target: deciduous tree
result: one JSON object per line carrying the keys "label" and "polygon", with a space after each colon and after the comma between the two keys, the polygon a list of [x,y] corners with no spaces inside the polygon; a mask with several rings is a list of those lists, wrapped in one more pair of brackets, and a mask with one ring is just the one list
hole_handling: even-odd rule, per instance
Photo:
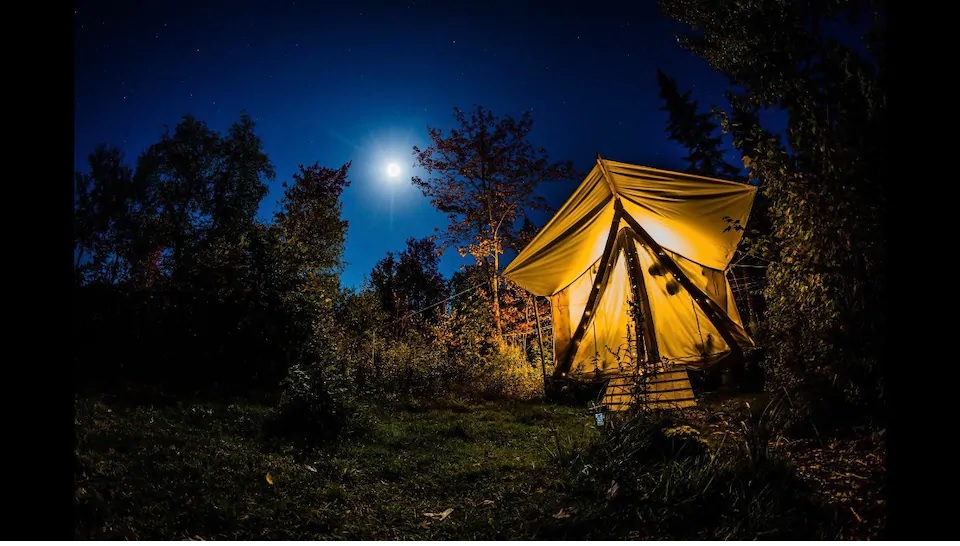
{"label": "deciduous tree", "polygon": [[469,113],[454,107],[455,128],[446,133],[437,128],[429,128],[430,145],[423,149],[415,146],[413,150],[416,162],[425,172],[425,176],[414,176],[412,181],[439,211],[447,214],[449,222],[443,242],[455,244],[462,255],[471,255],[484,267],[492,296],[492,314],[497,335],[502,331],[499,291],[500,257],[516,228],[515,224],[525,211],[536,209],[547,210],[546,201],[534,194],[535,188],[544,181],[568,179],[573,173],[571,163],[550,163],[546,150],[533,146],[528,137],[533,125],[532,115],[527,111],[518,119],[508,116],[498,116],[481,106],[477,106]]}

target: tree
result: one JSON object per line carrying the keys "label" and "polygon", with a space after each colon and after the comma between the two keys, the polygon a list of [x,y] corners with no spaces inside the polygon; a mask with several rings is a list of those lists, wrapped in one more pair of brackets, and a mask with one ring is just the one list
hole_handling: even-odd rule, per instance
{"label": "tree", "polygon": [[[336,325],[335,306],[342,297],[338,284],[347,224],[341,217],[340,195],[347,185],[348,164],[336,169],[302,166],[285,187],[279,211],[268,225],[255,217],[274,171],[250,118],[244,114],[223,135],[188,115],[142,153],[134,171],[125,165],[119,151],[102,145],[90,157],[90,172],[75,174],[75,255],[79,282],[75,321],[84,347],[77,360],[102,377],[157,381],[171,387],[208,387],[215,384],[268,385],[280,380],[291,365],[319,361],[318,351],[328,350],[329,333]],[[131,348],[114,348],[128,342]]]}
{"label": "tree", "polygon": [[723,157],[721,137],[718,133],[720,128],[710,112],[698,112],[698,103],[691,98],[691,90],[680,94],[676,81],[665,74],[662,70],[658,69],[657,74],[661,98],[664,102],[660,109],[668,113],[667,131],[670,139],[676,141],[687,149],[688,155],[683,159],[690,163],[685,171],[694,174],[732,180],[740,178],[740,169],[726,162]]}
{"label": "tree", "polygon": [[276,359],[277,346],[263,347],[264,324],[280,323],[268,294],[256,288],[276,284],[261,281],[261,270],[276,269],[263,265],[272,258],[264,227],[254,217],[267,188],[263,180],[274,175],[250,118],[244,115],[223,135],[188,115],[139,156],[134,170],[124,163],[122,154],[114,148],[99,146],[90,157],[90,171],[75,174],[75,257],[79,272],[77,323],[87,341],[83,359],[111,378],[122,375],[129,379],[197,384],[224,382],[223,366],[230,366],[230,381],[269,377],[270,365],[261,358]]}
{"label": "tree", "polygon": [[308,167],[299,166],[299,172],[293,174],[293,184],[283,183],[284,193],[280,203],[280,210],[275,214],[274,226],[279,232],[285,259],[293,268],[301,282],[300,294],[310,306],[318,310],[332,310],[339,287],[339,276],[343,267],[342,259],[348,226],[348,222],[342,218],[340,197],[344,189],[350,185],[347,176],[351,163],[349,162],[336,169],[324,167],[317,163]]}
{"label": "tree", "polygon": [[445,244],[456,244],[462,256],[471,255],[483,266],[492,295],[492,313],[497,336],[502,332],[499,291],[499,260],[515,229],[515,223],[525,211],[534,209],[547,210],[546,201],[533,193],[538,184],[547,180],[561,180],[573,176],[572,163],[550,163],[545,149],[535,147],[527,140],[534,123],[528,111],[518,120],[508,116],[497,116],[479,105],[470,114],[454,107],[454,116],[458,126],[446,135],[438,128],[428,128],[431,145],[424,149],[414,146],[413,151],[417,164],[426,171],[426,177],[414,176],[412,181],[438,210],[448,215],[449,223],[444,239]]}
{"label": "tree", "polygon": [[[747,0],[734,3],[717,3],[706,0],[662,0],[664,14],[688,25],[693,33],[681,38],[681,43],[727,77],[733,89],[727,94],[732,108],[724,124],[745,156],[743,160],[769,200],[769,213],[774,240],[768,256],[772,261],[767,273],[765,335],[767,379],[776,394],[789,393],[797,416],[875,417],[885,401],[881,359],[885,351],[885,255],[882,217],[886,206],[886,162],[885,17],[882,3],[871,3],[871,28],[864,37],[866,54],[842,42],[833,29],[859,21],[866,11],[861,3]],[[773,107],[787,114],[787,130],[782,136],[761,124],[759,112]]]}
{"label": "tree", "polygon": [[415,239],[411,237],[406,242],[406,247],[401,253],[397,268],[397,279],[399,288],[403,292],[406,305],[410,312],[420,312],[417,320],[421,322],[432,322],[442,311],[442,307],[427,308],[439,301],[443,297],[445,290],[445,282],[439,271],[439,254],[434,237]]}
{"label": "tree", "polygon": [[[433,237],[418,239],[411,237],[406,240],[406,248],[397,255],[390,252],[375,265],[370,275],[370,285],[380,304],[382,310],[388,314],[399,332],[408,328],[412,325],[425,325],[433,323],[442,311],[440,306],[427,309],[443,298],[447,286],[439,270],[439,254]],[[407,316],[415,312],[419,313],[414,316]]]}
{"label": "tree", "polygon": [[389,251],[386,256],[376,263],[371,271],[369,281],[372,290],[379,304],[380,308],[389,318],[391,322],[397,322],[402,315],[407,312],[399,298],[399,289],[397,281],[397,260],[394,252]]}
{"label": "tree", "polygon": [[132,170],[123,161],[123,156],[120,150],[101,145],[88,157],[90,173],[76,173],[74,191],[74,245],[75,267],[78,281],[93,281],[112,284],[120,280],[127,269],[129,256],[129,239],[132,235],[131,214],[135,206]]}
{"label": "tree", "polygon": [[158,269],[176,285],[187,283],[219,283],[232,281],[227,272],[236,269],[243,260],[240,242],[249,238],[257,208],[268,190],[263,179],[272,179],[275,174],[271,163],[262,150],[262,140],[255,134],[253,121],[245,113],[223,136],[192,116],[184,116],[172,131],[168,131],[141,155],[137,164],[135,186],[141,190],[138,199],[141,204],[135,253],[142,278],[150,269]]}

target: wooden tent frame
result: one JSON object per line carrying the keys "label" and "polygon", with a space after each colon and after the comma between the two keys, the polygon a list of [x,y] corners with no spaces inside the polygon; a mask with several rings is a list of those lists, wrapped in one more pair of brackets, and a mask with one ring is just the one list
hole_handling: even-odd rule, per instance
{"label": "wooden tent frame", "polygon": [[[646,364],[658,363],[660,359],[649,300],[636,247],[630,243],[635,242],[648,248],[689,294],[720,334],[732,351],[728,357],[743,358],[743,344],[749,344],[749,335],[728,316],[716,303],[691,281],[679,266],[634,218],[625,212],[620,197],[598,153],[597,160],[603,177],[613,193],[614,203],[614,214],[599,264],[598,271],[582,315],[566,350],[559,360],[554,373],[556,379],[564,378],[570,370],[580,344],[597,311],[601,294],[605,292],[610,279],[610,273],[620,250],[623,250],[634,299],[639,305],[642,316],[635,320],[638,353],[643,351],[640,361]],[[627,225],[618,231],[621,218]]]}

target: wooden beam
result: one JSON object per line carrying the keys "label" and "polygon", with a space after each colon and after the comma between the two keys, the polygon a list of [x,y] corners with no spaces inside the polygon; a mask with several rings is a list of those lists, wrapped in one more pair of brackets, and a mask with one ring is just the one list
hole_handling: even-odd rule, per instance
{"label": "wooden beam", "polygon": [[564,355],[563,359],[557,363],[554,374],[554,378],[560,378],[566,375],[569,371],[585,332],[596,312],[599,302],[599,296],[605,288],[608,281],[611,267],[616,257],[615,252],[615,243],[618,233],[619,219],[623,216],[621,203],[618,198],[614,203],[614,215],[602,255],[599,264],[598,273],[593,283],[584,311],[577,328],[570,341],[569,349]]}
{"label": "wooden beam", "polygon": [[628,270],[630,275],[630,280],[633,291],[634,299],[642,314],[642,322],[637,325],[638,334],[642,332],[644,341],[644,358],[646,363],[660,362],[660,356],[648,293],[646,289],[643,274],[643,269],[635,245],[635,239],[631,237],[625,245],[626,250],[631,266]]}
{"label": "wooden beam", "polygon": [[637,221],[628,214],[624,214],[623,218],[632,229],[632,235],[653,250],[655,256],[675,277],[679,282],[692,296],[694,300],[716,328],[733,353],[742,355],[742,347],[740,342],[735,338],[734,333],[738,336],[745,336],[744,339],[749,339],[739,326],[735,323],[701,290],[687,277],[676,263],[664,250],[640,225]]}
{"label": "wooden beam", "polygon": [[[660,358],[655,330],[652,320],[652,314],[648,294],[646,290],[639,257],[631,240],[631,244],[624,244],[625,254],[631,264],[627,267],[635,303],[639,306],[642,316],[642,322],[636,330],[638,349],[640,348],[639,339],[643,338],[644,362],[659,362]],[[622,213],[622,203],[612,179],[598,152],[597,162],[602,174],[615,198],[615,204]]]}
{"label": "wooden beam", "polygon": [[615,200],[619,201],[619,196],[615,186],[613,183],[612,179],[608,174],[598,151],[597,156],[597,163],[600,168],[602,176],[606,182]]}

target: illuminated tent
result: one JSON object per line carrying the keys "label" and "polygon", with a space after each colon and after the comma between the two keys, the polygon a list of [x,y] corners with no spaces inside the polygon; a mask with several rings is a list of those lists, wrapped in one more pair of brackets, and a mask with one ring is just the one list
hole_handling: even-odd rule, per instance
{"label": "illuminated tent", "polygon": [[602,159],[598,156],[597,163],[564,205],[504,271],[504,275],[535,295],[548,297],[551,302],[556,362],[555,378],[568,377],[586,380],[600,379],[636,370],[664,371],[706,368],[730,357],[742,356],[742,348],[754,344],[744,329],[726,275],[753,203],[757,188],[750,185]]}

